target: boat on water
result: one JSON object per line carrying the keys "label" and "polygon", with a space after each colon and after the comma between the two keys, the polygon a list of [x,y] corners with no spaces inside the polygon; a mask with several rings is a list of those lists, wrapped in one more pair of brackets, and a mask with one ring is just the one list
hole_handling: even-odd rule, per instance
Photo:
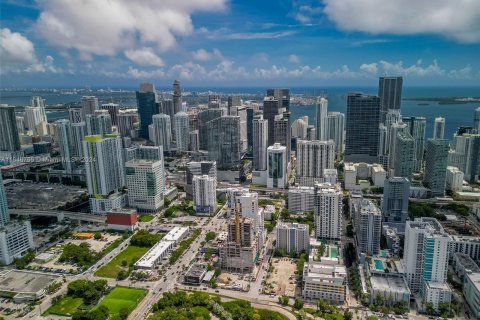
{"label": "boat on water", "polygon": [[428,103],[418,103],[418,105],[426,106],[427,105],[431,105]]}

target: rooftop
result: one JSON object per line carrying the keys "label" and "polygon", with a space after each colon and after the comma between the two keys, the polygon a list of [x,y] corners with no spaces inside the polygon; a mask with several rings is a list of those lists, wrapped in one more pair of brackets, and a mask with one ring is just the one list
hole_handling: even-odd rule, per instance
{"label": "rooftop", "polygon": [[189,268],[185,276],[188,277],[200,277],[205,274],[207,270],[207,266],[204,264],[195,263]]}
{"label": "rooftop", "polygon": [[371,288],[374,290],[391,291],[389,292],[404,293],[406,292],[411,293],[403,277],[390,277],[376,276],[374,275],[370,277]]}
{"label": "rooftop", "polygon": [[177,241],[182,237],[189,231],[189,227],[175,227],[169,231],[163,238],[162,241]]}
{"label": "rooftop", "polygon": [[38,273],[23,271],[15,271],[3,269],[0,272],[0,291],[7,291],[17,293],[36,293],[42,290],[48,285],[61,277],[54,275],[47,275]]}
{"label": "rooftop", "polygon": [[480,268],[473,260],[469,255],[463,253],[457,252],[458,253],[454,253],[454,257],[464,268],[473,272],[480,272]]}
{"label": "rooftop", "polygon": [[166,251],[170,249],[172,245],[172,241],[164,241],[163,239],[155,245],[143,256],[135,263],[135,267],[144,268],[151,268],[155,263],[155,262],[158,258],[160,256]]}

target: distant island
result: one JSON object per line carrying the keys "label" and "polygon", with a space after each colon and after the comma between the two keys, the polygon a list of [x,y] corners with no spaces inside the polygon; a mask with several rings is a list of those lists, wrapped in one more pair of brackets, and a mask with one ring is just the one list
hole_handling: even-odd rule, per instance
{"label": "distant island", "polygon": [[474,102],[480,102],[480,97],[416,97],[412,98],[403,98],[403,100],[410,101],[420,101],[437,102],[441,105],[446,104],[464,104]]}

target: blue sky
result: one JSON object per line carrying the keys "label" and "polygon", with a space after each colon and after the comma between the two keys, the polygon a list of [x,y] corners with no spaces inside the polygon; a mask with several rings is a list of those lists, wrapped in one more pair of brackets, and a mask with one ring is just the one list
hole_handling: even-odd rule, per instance
{"label": "blue sky", "polygon": [[140,1],[118,0],[46,0],[38,1],[4,0],[1,5],[1,37],[0,42],[1,86],[135,86],[146,79],[160,85],[166,85],[177,79],[190,86],[254,86],[277,85],[297,86],[308,85],[331,86],[346,85],[375,85],[379,75],[404,75],[406,85],[478,85],[480,78],[480,2],[476,0],[405,0],[401,1],[363,0],[281,1],[175,0],[144,0]]}

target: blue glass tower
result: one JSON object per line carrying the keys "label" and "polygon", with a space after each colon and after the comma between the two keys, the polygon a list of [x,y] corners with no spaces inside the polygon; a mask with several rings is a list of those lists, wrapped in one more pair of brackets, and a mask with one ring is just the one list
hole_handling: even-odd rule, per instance
{"label": "blue glass tower", "polygon": [[141,138],[148,139],[149,137],[148,126],[152,123],[152,119],[153,115],[157,113],[156,98],[155,88],[154,88],[153,84],[147,83],[142,83],[140,86],[140,90],[136,92],[137,103],[140,120],[140,130],[139,135]]}

